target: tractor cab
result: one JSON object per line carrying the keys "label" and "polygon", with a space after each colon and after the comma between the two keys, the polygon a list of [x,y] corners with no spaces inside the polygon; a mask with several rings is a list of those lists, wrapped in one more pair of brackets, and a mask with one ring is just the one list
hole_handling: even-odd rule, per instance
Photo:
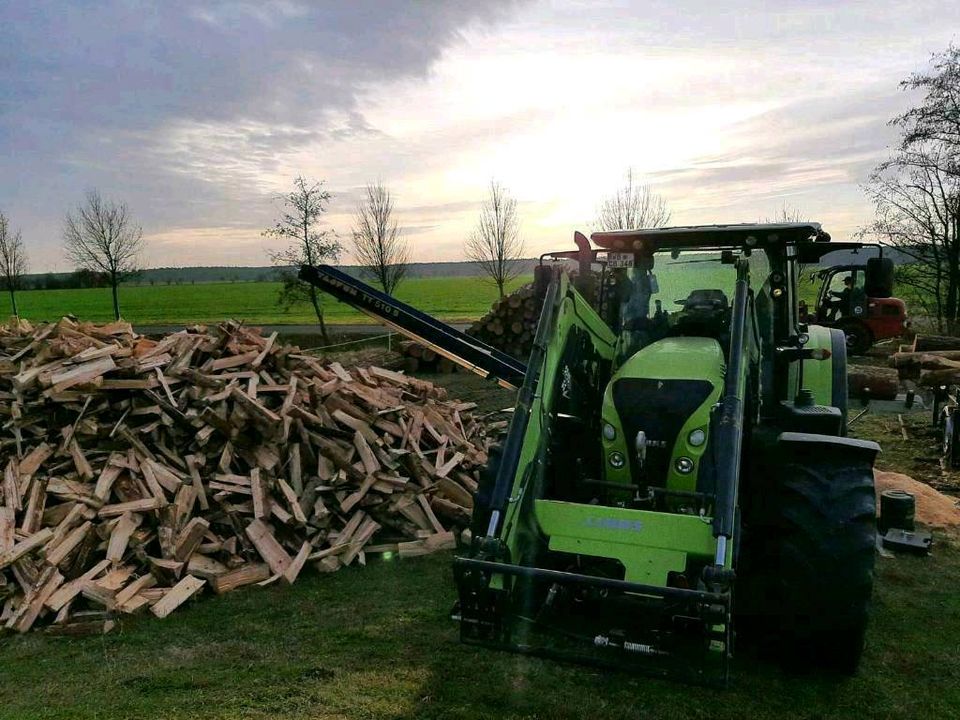
{"label": "tractor cab", "polygon": [[876,342],[902,335],[909,326],[905,304],[901,299],[893,297],[894,277],[892,260],[883,257],[882,248],[858,243],[844,243],[839,245],[856,253],[865,248],[876,248],[878,257],[871,257],[860,263],[838,264],[809,272],[809,282],[816,284],[816,298],[812,309],[803,298],[799,303],[800,322],[819,324],[844,330],[848,354],[863,354]]}
{"label": "tractor cab", "polygon": [[[659,340],[670,337],[703,337],[715,339],[725,354],[728,348],[732,306],[731,301],[736,280],[735,262],[744,254],[731,250],[665,248],[633,257],[619,257],[602,288],[599,302],[606,322],[618,336],[617,366],[639,350]],[[756,250],[743,259],[750,264],[751,275],[765,281],[769,272],[769,264],[763,250]]]}

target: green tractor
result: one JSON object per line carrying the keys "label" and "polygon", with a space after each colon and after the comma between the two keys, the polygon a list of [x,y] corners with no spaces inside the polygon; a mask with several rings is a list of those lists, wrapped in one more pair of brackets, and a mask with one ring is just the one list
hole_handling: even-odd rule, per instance
{"label": "green tractor", "polygon": [[[475,499],[471,541],[454,561],[461,639],[468,643],[722,683],[728,679],[735,638],[754,637],[792,666],[851,673],[856,669],[863,649],[874,570],[875,504],[872,468],[879,445],[847,437],[846,345],[843,330],[802,323],[798,312],[797,269],[838,247],[816,223],[692,227],[596,233],[589,240],[578,232],[576,250],[545,255],[536,276],[545,298],[531,357],[525,365],[329,267],[303,268],[301,277],[475,371],[520,390],[504,443],[494,450]],[[577,263],[576,281],[567,270]]]}
{"label": "green tractor", "polygon": [[[562,270],[552,271],[537,335],[510,428],[500,451],[494,454],[476,500],[470,550],[454,561],[462,640],[476,644],[726,682],[736,630],[760,638],[791,664],[850,673],[857,668],[864,643],[874,566],[875,504],[872,468],[878,445],[846,437],[846,346],[842,330],[799,323],[796,282],[799,264],[827,252],[829,237],[815,223],[697,227],[594,233],[595,249],[579,234],[577,251],[544,256],[581,264],[577,284]],[[603,267],[600,284],[592,270]]]}

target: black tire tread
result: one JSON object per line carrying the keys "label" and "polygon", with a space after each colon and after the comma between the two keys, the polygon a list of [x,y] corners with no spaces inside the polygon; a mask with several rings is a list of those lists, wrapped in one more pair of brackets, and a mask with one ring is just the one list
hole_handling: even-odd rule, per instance
{"label": "black tire tread", "polygon": [[855,673],[863,649],[874,576],[876,518],[873,473],[869,463],[846,464],[840,456],[816,459],[792,460],[782,467],[782,480],[779,484],[776,525],[779,572],[776,593],[781,607],[779,624],[784,659],[812,668]]}
{"label": "black tire tread", "polygon": [[873,337],[868,327],[858,320],[850,320],[846,321],[841,321],[837,326],[844,331],[845,335],[849,335],[850,330],[856,331],[855,340],[852,345],[848,347],[848,355],[863,355],[870,349],[873,343]]}

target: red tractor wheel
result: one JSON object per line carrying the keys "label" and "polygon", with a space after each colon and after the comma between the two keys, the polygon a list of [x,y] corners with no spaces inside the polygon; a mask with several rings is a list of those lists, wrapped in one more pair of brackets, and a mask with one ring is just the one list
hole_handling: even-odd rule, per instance
{"label": "red tractor wheel", "polygon": [[873,338],[869,329],[861,322],[854,320],[839,323],[838,327],[843,331],[845,335],[847,351],[848,355],[861,355],[867,352],[873,344]]}

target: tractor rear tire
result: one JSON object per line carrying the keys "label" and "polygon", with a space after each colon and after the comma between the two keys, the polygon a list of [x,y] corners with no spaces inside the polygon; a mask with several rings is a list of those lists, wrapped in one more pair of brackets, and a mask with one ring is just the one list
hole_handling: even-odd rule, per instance
{"label": "tractor rear tire", "polygon": [[876,517],[872,464],[863,458],[852,461],[841,452],[828,451],[817,457],[793,457],[782,467],[775,521],[776,549],[778,568],[776,599],[779,604],[778,620],[781,656],[787,666],[794,669],[824,670],[850,675],[856,671],[863,649],[874,576]]}

